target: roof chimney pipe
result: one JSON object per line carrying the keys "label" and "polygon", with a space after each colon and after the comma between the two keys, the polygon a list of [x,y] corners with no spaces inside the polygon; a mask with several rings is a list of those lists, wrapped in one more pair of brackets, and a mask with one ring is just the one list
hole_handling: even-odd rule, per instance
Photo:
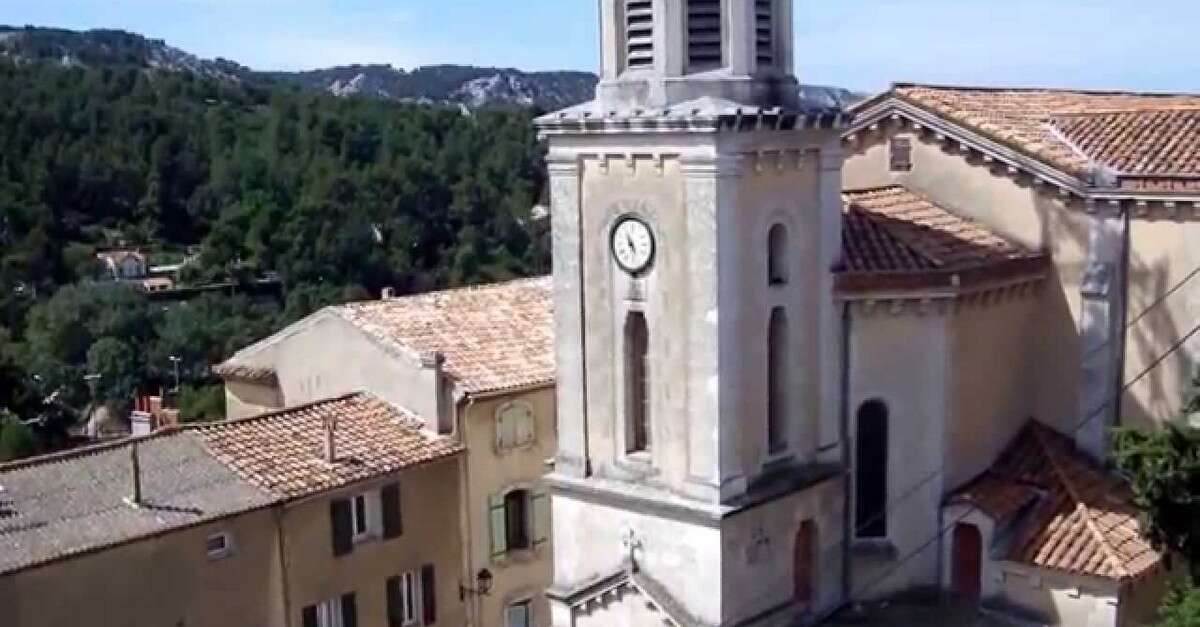
{"label": "roof chimney pipe", "polygon": [[130,447],[130,456],[132,475],[132,494],[127,500],[128,504],[135,508],[140,508],[143,504],[143,499],[140,472],[140,462],[137,442],[135,440]]}
{"label": "roof chimney pipe", "polygon": [[396,295],[396,291],[394,287],[383,287],[381,294],[381,300],[389,300],[394,299]]}
{"label": "roof chimney pipe", "polygon": [[334,417],[328,417],[323,420],[324,442],[324,458],[327,463],[332,464],[337,461],[336,443],[335,441],[337,426],[337,419]]}

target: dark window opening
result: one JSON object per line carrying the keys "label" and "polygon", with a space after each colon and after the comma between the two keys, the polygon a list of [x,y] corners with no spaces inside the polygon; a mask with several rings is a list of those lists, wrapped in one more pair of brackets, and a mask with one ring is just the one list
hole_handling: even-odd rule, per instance
{"label": "dark window opening", "polygon": [[889,143],[890,163],[890,171],[895,172],[907,172],[912,170],[912,144],[911,139],[904,137],[896,137],[891,139]]}
{"label": "dark window opening", "polygon": [[787,437],[788,395],[788,323],[786,311],[782,308],[775,308],[770,316],[768,347],[768,386],[769,390],[767,420],[769,453],[773,455],[786,451],[788,444]]}
{"label": "dark window opening", "polygon": [[528,549],[530,545],[530,536],[528,528],[528,511],[529,493],[525,490],[514,490],[506,495],[504,501],[507,538],[507,546],[509,550],[520,549]]}
{"label": "dark window opening", "polygon": [[770,285],[781,285],[788,283],[788,235],[786,227],[781,224],[776,224],[770,229],[768,237],[768,279]]}
{"label": "dark window opening", "polygon": [[644,314],[640,312],[633,312],[628,315],[625,327],[625,363],[626,417],[627,426],[626,441],[626,453],[648,452],[651,446],[650,415],[649,405],[650,401],[649,344],[649,332]]}
{"label": "dark window opening", "polygon": [[856,467],[856,522],[857,538],[881,538],[887,536],[887,482],[889,409],[882,401],[874,400],[863,404],[857,414]]}

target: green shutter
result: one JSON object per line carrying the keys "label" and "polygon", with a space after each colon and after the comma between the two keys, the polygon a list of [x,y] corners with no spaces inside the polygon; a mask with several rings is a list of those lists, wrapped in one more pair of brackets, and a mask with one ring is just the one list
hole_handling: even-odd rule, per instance
{"label": "green shutter", "polygon": [[551,515],[549,494],[543,490],[538,490],[532,494],[533,539],[535,546],[544,543],[550,538]]}
{"label": "green shutter", "polygon": [[507,537],[506,516],[504,496],[494,495],[489,498],[489,512],[492,541],[492,557],[502,556],[507,553]]}
{"label": "green shutter", "polygon": [[403,532],[400,484],[391,484],[381,488],[380,499],[382,512],[383,534],[384,539],[391,539],[401,536]]}
{"label": "green shutter", "polygon": [[351,504],[349,500],[339,499],[330,502],[331,529],[333,554],[338,557],[348,554],[353,550]]}

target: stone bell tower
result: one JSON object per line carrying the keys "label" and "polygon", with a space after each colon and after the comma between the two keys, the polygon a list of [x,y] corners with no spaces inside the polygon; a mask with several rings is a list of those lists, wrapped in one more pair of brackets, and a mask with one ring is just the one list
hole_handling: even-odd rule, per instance
{"label": "stone bell tower", "polygon": [[539,133],[547,140],[552,202],[559,449],[552,475],[555,565],[551,601],[553,626],[732,625],[792,625],[837,604],[842,594],[843,479],[840,419],[840,326],[833,302],[833,267],[840,256],[840,129],[848,118],[840,111],[804,107],[792,71],[792,0],[600,0],[602,67],[596,100],[539,119]]}

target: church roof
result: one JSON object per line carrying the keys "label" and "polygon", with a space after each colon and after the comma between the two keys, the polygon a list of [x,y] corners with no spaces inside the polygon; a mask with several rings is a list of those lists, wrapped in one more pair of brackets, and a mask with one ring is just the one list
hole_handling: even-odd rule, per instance
{"label": "church roof", "polygon": [[1128,484],[1105,471],[1077,449],[1071,439],[1035,421],[1030,421],[986,473],[952,494],[947,502],[972,505],[999,521],[1029,505],[1018,524],[1007,557],[1013,561],[1074,574],[1096,576],[1124,582],[1138,579],[1154,571],[1161,563],[1161,556],[1142,535],[1141,526]]}
{"label": "church roof", "polygon": [[555,376],[555,358],[553,333],[552,284],[549,276],[411,296],[350,304],[333,308],[334,312],[378,341],[421,356],[439,353],[445,357],[444,368],[462,393],[477,394],[553,384]]}
{"label": "church roof", "polygon": [[1200,94],[1152,94],[1131,92],[936,86],[902,83],[855,109],[864,113],[881,102],[893,98],[926,111],[1084,181],[1091,182],[1096,169],[1108,169],[1117,175],[1121,188],[1177,190],[1179,182],[1168,179],[1200,179]]}
{"label": "church roof", "polygon": [[889,289],[895,290],[945,288],[955,289],[990,280],[999,280],[1043,273],[1048,261],[1046,254],[1029,250],[995,233],[979,223],[957,215],[919,194],[901,186],[844,191],[843,265],[837,276],[837,288],[843,293]]}

